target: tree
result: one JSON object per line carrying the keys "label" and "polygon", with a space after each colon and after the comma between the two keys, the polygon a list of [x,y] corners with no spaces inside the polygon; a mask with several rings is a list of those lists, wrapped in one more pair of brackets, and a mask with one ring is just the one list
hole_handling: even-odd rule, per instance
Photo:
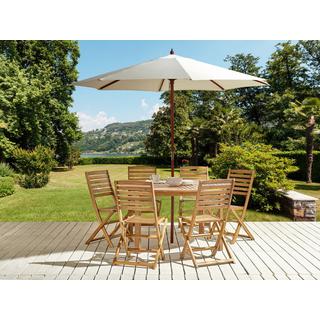
{"label": "tree", "polygon": [[[164,101],[165,105],[160,108],[158,112],[153,115],[153,121],[151,125],[149,134],[147,136],[145,143],[146,149],[148,153],[155,156],[168,157],[170,156],[170,107],[166,104],[168,101],[168,93],[163,93],[162,98]],[[190,141],[186,139],[186,137],[191,126],[191,122],[189,118],[189,114],[192,107],[190,101],[188,92],[175,92],[175,111],[174,115],[175,119],[175,129],[174,134],[176,155],[179,157],[189,157],[191,153],[191,145]]]}
{"label": "tree", "polygon": [[309,40],[307,41],[298,41],[298,45],[302,53],[302,59],[303,63],[307,66],[309,79],[308,79],[309,85],[311,89],[314,89],[314,93],[312,95],[320,95],[320,40]]}
{"label": "tree", "polygon": [[307,155],[306,161],[307,163],[307,174],[306,179],[307,183],[312,183],[312,167],[313,161],[314,139],[314,133],[317,126],[317,120],[320,119],[320,98],[306,98],[300,104],[299,102],[291,103],[291,108],[286,111],[288,125],[292,126],[295,130],[304,132],[305,136],[306,155]]}
{"label": "tree", "polygon": [[308,74],[306,66],[303,62],[303,55],[300,46],[289,41],[280,43],[276,46],[276,50],[267,62],[265,72],[265,77],[271,86],[266,90],[265,101],[266,119],[264,125],[267,142],[279,148],[283,147],[283,142],[296,135],[295,131],[287,125],[287,115],[286,110],[290,108],[291,101],[300,101],[309,96],[312,92],[308,82]]}
{"label": "tree", "polygon": [[[73,82],[77,80],[77,72],[76,67],[79,56],[79,47],[75,41],[0,41],[0,52],[3,56],[2,65],[6,64],[7,73],[1,72],[8,85],[1,84],[0,93],[2,101],[6,100],[6,105],[0,104],[0,109],[11,108],[11,117],[15,118],[14,142],[24,148],[31,149],[40,144],[54,148],[57,160],[62,164],[66,162],[71,151],[71,145],[81,137],[77,116],[69,111],[72,104],[72,93],[74,89]],[[14,101],[10,107],[10,100],[14,97]]]}
{"label": "tree", "polygon": [[[259,125],[263,122],[265,108],[265,104],[264,97],[265,89],[258,87],[253,87],[249,88],[241,88],[233,90],[227,93],[227,98],[230,104],[234,105],[240,109],[242,114],[248,121],[253,122]],[[259,58],[254,56],[251,54],[245,54],[241,53],[233,56],[228,55],[224,61],[230,63],[230,69],[239,72],[249,74],[254,76],[261,77],[262,75],[261,67],[258,66]]]}

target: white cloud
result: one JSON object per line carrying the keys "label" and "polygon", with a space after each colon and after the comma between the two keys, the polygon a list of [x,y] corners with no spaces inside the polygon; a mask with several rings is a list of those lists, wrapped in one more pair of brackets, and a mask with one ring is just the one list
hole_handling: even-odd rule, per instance
{"label": "white cloud", "polygon": [[149,105],[147,104],[145,99],[142,99],[141,102],[141,108],[144,109],[148,109]]}
{"label": "white cloud", "polygon": [[149,112],[149,113],[150,119],[154,113],[157,113],[162,105],[158,103],[156,103],[156,104],[152,106]]}
{"label": "white cloud", "polygon": [[92,116],[86,113],[82,112],[78,112],[77,114],[79,118],[79,121],[81,129],[85,132],[96,129],[100,129],[104,127],[108,124],[115,122],[117,120],[113,117],[108,117],[106,113],[102,111],[100,111],[94,116]]}
{"label": "white cloud", "polygon": [[162,105],[163,104],[157,103],[153,105],[149,105],[146,100],[146,99],[142,98],[141,101],[140,107],[143,111],[143,113],[141,115],[141,119],[151,119],[154,113],[157,113]]}

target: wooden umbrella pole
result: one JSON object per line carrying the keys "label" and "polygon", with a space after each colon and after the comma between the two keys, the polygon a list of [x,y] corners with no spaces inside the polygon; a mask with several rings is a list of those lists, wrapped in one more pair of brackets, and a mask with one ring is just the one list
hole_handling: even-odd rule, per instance
{"label": "wooden umbrella pole", "polygon": [[[174,79],[170,79],[170,118],[171,138],[171,176],[174,177],[174,162],[175,156],[174,135]],[[171,200],[171,217],[170,236],[170,243],[174,243],[174,198],[172,195]]]}

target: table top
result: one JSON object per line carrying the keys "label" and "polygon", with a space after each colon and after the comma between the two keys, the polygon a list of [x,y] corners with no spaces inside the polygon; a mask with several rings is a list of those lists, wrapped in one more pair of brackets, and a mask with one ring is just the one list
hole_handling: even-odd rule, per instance
{"label": "table top", "polygon": [[195,195],[197,194],[198,186],[198,181],[195,180],[193,184],[191,185],[183,185],[175,187],[169,186],[170,185],[165,183],[163,184],[154,184],[154,190],[156,195],[178,196],[183,195]]}

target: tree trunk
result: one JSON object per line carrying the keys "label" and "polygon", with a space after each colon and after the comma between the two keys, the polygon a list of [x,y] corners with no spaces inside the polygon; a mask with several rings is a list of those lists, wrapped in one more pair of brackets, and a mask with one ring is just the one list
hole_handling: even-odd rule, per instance
{"label": "tree trunk", "polygon": [[308,120],[306,131],[306,145],[307,165],[307,183],[312,183],[312,174],[313,156],[314,140],[313,136],[313,132],[315,125],[315,121],[314,116],[311,116]]}

